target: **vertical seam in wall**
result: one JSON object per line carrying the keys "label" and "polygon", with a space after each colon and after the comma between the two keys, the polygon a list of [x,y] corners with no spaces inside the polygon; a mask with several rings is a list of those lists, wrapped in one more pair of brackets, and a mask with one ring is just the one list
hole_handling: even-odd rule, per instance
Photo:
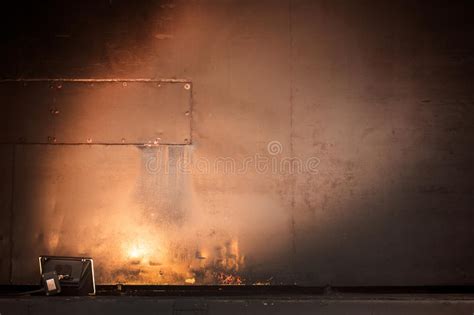
{"label": "vertical seam in wall", "polygon": [[13,243],[14,211],[14,204],[15,170],[16,149],[16,145],[12,145],[12,152],[11,175],[11,193],[10,206],[9,229],[10,227],[9,234],[9,254],[10,258],[9,273],[9,280],[10,284],[13,284],[13,249],[14,241]]}
{"label": "vertical seam in wall", "polygon": [[[293,9],[293,5],[292,0],[289,0],[288,5],[288,14],[289,48],[289,74],[290,84],[289,95],[290,117],[290,134],[289,138],[290,150],[290,158],[293,158],[294,153],[293,144],[293,118],[294,112],[293,105],[294,98],[293,91],[294,93],[293,70],[293,27],[292,25],[293,21],[292,17]],[[290,207],[291,215],[291,224],[292,246],[292,250],[296,255],[296,239],[295,220],[294,216],[295,202],[295,195],[294,197],[295,189],[295,174],[290,173],[291,178],[290,193],[291,203]]]}

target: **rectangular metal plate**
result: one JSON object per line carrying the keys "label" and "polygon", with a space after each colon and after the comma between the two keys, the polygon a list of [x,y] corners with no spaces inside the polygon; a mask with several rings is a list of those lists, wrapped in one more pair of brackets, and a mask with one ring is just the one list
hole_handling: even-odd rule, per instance
{"label": "rectangular metal plate", "polygon": [[182,82],[136,81],[86,81],[44,81],[4,82],[0,84],[1,135],[0,141],[4,143],[56,143],[75,144],[90,143],[113,144],[143,144],[150,143],[173,144],[189,144],[191,140],[191,84]]}

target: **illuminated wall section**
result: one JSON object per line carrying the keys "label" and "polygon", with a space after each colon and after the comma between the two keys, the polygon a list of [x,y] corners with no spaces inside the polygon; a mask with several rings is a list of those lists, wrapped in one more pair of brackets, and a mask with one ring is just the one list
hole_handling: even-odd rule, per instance
{"label": "illuminated wall section", "polygon": [[329,1],[297,0],[107,1],[88,1],[24,4],[2,13],[5,33],[0,51],[3,62],[0,71],[1,124],[0,141],[0,282],[31,285],[38,281],[37,256],[44,254],[94,257],[98,283],[183,284],[211,284],[394,285],[474,284],[471,246],[473,242],[472,177],[473,93],[471,76],[474,64],[468,42],[474,28],[459,25],[468,12],[460,5],[446,6],[409,1]]}

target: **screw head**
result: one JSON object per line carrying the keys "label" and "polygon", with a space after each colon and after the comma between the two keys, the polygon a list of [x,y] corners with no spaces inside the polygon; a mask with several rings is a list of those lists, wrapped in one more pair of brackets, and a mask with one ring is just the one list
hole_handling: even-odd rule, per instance
{"label": "screw head", "polygon": [[189,90],[191,87],[192,86],[188,83],[187,82],[184,86],[184,89]]}
{"label": "screw head", "polygon": [[122,84],[125,88],[127,86],[127,82],[123,82]]}

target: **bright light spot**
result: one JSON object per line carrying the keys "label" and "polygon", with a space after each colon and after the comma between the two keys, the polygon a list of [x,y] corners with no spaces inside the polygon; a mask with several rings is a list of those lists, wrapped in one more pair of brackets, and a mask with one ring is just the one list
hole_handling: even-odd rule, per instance
{"label": "bright light spot", "polygon": [[127,240],[122,242],[122,254],[123,263],[138,265],[142,268],[148,267],[155,268],[163,263],[163,252],[160,240],[156,235],[150,236],[150,234],[145,231],[137,235],[139,233],[133,233],[136,235],[130,235]]}
{"label": "bright light spot", "polygon": [[141,259],[145,257],[149,252],[149,247],[142,243],[139,243],[141,244],[135,243],[128,249],[128,257],[132,259]]}
{"label": "bright light spot", "polygon": [[190,284],[194,284],[195,282],[195,278],[187,278],[186,280],[185,278],[185,283]]}

